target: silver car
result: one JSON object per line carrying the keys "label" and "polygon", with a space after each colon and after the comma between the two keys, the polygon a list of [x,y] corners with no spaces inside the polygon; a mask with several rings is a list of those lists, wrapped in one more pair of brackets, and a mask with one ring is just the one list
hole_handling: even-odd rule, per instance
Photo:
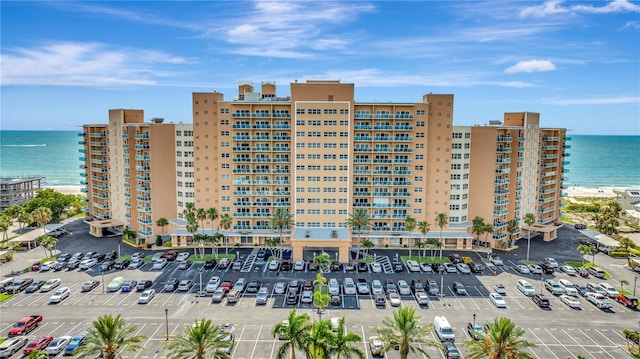
{"label": "silver car", "polygon": [[274,293],[277,294],[284,294],[286,290],[286,283],[284,282],[277,282],[274,286]]}
{"label": "silver car", "polygon": [[267,303],[268,295],[267,288],[268,287],[264,286],[260,288],[256,296],[256,304],[260,305],[264,305]]}

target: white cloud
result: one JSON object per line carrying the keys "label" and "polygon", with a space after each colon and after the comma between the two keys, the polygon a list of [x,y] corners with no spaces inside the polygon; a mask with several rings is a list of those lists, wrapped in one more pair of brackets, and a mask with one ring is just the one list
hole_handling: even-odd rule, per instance
{"label": "white cloud", "polygon": [[158,51],[139,49],[114,49],[100,43],[59,42],[32,48],[25,47],[5,49],[5,54],[0,55],[0,64],[2,68],[1,79],[2,85],[41,85],[64,86],[104,86],[129,85],[151,85],[156,84],[156,78],[168,76],[168,72],[161,70],[158,66],[166,64],[172,65],[192,63],[196,60],[174,56]]}
{"label": "white cloud", "polygon": [[564,99],[550,99],[543,101],[548,104],[563,105],[598,105],[621,104],[636,103],[640,103],[640,97],[634,96],[624,96],[620,97],[598,98],[586,98]]}
{"label": "white cloud", "polygon": [[552,71],[556,69],[555,65],[551,61],[534,59],[533,60],[521,61],[505,70],[505,73],[510,74],[520,73],[525,72],[525,73],[540,72]]}
{"label": "white cloud", "polygon": [[529,6],[522,9],[519,14],[520,17],[543,17],[553,15],[567,14],[569,15],[583,13],[605,14],[609,13],[640,12],[640,5],[634,4],[627,0],[613,0],[603,6],[583,5],[575,5],[563,6],[563,0],[548,0],[540,5]]}
{"label": "white cloud", "polygon": [[640,22],[636,21],[628,21],[625,25],[620,28],[620,30],[629,29],[640,29]]}

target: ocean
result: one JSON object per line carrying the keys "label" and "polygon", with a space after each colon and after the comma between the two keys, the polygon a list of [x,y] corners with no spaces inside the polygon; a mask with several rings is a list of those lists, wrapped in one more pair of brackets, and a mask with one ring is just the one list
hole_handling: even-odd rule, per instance
{"label": "ocean", "polygon": [[[82,147],[77,142],[81,140],[76,131],[0,131],[0,177],[21,176],[44,176],[44,184],[50,186],[61,186],[78,185],[82,179],[79,159],[82,155],[77,150]],[[570,156],[566,158],[571,163],[567,166],[569,170],[565,184],[569,186],[584,187],[640,187],[640,136],[600,136],[572,135],[568,152]]]}

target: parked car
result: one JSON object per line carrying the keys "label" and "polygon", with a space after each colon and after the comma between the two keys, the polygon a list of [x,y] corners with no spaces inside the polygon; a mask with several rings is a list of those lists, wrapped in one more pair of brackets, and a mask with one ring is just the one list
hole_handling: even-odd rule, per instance
{"label": "parked car", "polygon": [[622,304],[628,307],[629,308],[634,309],[638,307],[638,298],[630,294],[623,294],[619,293],[616,298],[617,301]]}
{"label": "parked car", "polygon": [[470,268],[467,264],[463,263],[457,263],[456,266],[457,269],[460,273],[465,274],[470,274],[471,272]]}
{"label": "parked car", "polygon": [[48,292],[59,286],[61,282],[61,280],[56,278],[57,279],[50,279],[45,282],[41,288],[41,292]]}
{"label": "parked car", "polygon": [[593,292],[598,293],[604,296],[606,296],[608,295],[606,291],[602,287],[595,283],[591,282],[588,282],[586,286],[589,291],[589,292]]}
{"label": "parked car", "polygon": [[524,295],[528,296],[532,296],[535,292],[535,290],[533,286],[527,281],[523,279],[521,279],[517,281],[517,287]]}
{"label": "parked car", "polygon": [[17,337],[9,338],[4,341],[0,346],[0,358],[8,358],[18,352],[27,344],[28,340],[27,336],[19,336]]}
{"label": "parked car", "polygon": [[169,292],[174,291],[178,288],[179,283],[178,279],[174,277],[175,278],[171,278],[165,283],[164,290],[165,292]]}
{"label": "parked car", "polygon": [[366,262],[362,261],[359,261],[357,265],[357,271],[360,272],[368,272],[368,266]]}
{"label": "parked car", "polygon": [[490,260],[491,263],[496,266],[503,266],[504,264],[503,260],[498,256],[492,256]]}
{"label": "parked car", "polygon": [[143,291],[138,300],[138,304],[147,304],[154,298],[156,293],[154,289],[147,289]]}
{"label": "parked car", "polygon": [[384,294],[380,293],[376,293],[375,295],[374,293],[374,302],[377,308],[378,307],[382,307],[386,306],[386,299]]}
{"label": "parked car", "polygon": [[570,307],[576,309],[580,309],[581,307],[579,300],[571,296],[564,294],[560,296],[561,301]]}
{"label": "parked car", "polygon": [[603,295],[599,293],[591,292],[586,294],[586,299],[597,307],[602,310],[607,310],[612,308],[613,304]]}
{"label": "parked car", "polygon": [[480,273],[484,270],[485,266],[483,264],[474,262],[472,262],[468,264],[468,265],[472,273]]}
{"label": "parked car", "polygon": [[553,258],[549,257],[545,258],[544,257],[544,262],[545,262],[553,268],[555,269],[559,267],[559,265],[557,261]]}
{"label": "parked car", "polygon": [[451,287],[453,291],[456,295],[466,295],[467,293],[465,288],[463,284],[459,282],[454,282]]}
{"label": "parked car", "polygon": [[100,283],[99,281],[93,280],[88,280],[90,281],[86,281],[82,286],[81,292],[87,292],[92,290],[97,287]]}
{"label": "parked car", "polygon": [[244,291],[246,286],[246,279],[241,277],[234,283],[232,290],[236,290],[240,292]]}
{"label": "parked car", "polygon": [[420,263],[420,269],[425,273],[433,273],[433,269],[431,265],[428,263]]}
{"label": "parked car", "polygon": [[507,295],[506,294],[506,290],[505,286],[501,284],[498,284],[493,287],[494,291],[495,292],[503,296]]}
{"label": "parked car", "polygon": [[261,287],[258,291],[256,295],[256,304],[258,304],[263,305],[267,303],[268,296],[268,292],[267,287]]}
{"label": "parked car", "polygon": [[582,230],[587,228],[587,226],[585,224],[581,223],[576,223],[575,225],[574,223],[574,228],[578,230]]}
{"label": "parked car", "polygon": [[125,281],[124,277],[116,277],[108,284],[107,289],[110,292],[114,292],[120,290]]}
{"label": "parked car", "polygon": [[559,279],[558,282],[564,293],[565,294],[571,296],[577,297],[578,296],[578,292],[574,285],[569,281],[565,279]]}
{"label": "parked car", "polygon": [[304,271],[305,267],[305,262],[302,260],[298,260],[294,262],[293,269],[295,271]]}
{"label": "parked car", "polygon": [[49,303],[59,303],[70,296],[70,289],[67,287],[60,287],[60,288],[56,290],[52,296],[51,295]]}
{"label": "parked car", "polygon": [[301,295],[300,301],[304,304],[308,304],[312,303],[313,299],[313,292],[310,290],[304,290]]}
{"label": "parked car", "polygon": [[567,265],[560,266],[559,270],[570,276],[576,276],[577,273],[575,269],[572,267],[568,265]]}
{"label": "parked car", "polygon": [[528,266],[523,264],[519,264],[521,265],[516,265],[515,269],[521,274],[530,274],[530,271]]}
{"label": "parked car", "polygon": [[435,280],[431,279],[430,278],[427,282],[427,284],[428,294],[434,296],[439,294],[440,292],[439,286],[438,285]]}
{"label": "parked car", "polygon": [[467,331],[470,337],[475,340],[481,340],[485,338],[486,334],[486,333],[481,325],[477,323],[468,322],[467,325]]}
{"label": "parked car", "polygon": [[534,303],[535,303],[541,308],[549,308],[550,306],[550,302],[548,298],[545,295],[541,294],[533,294],[531,297]]}
{"label": "parked car", "polygon": [[371,352],[372,357],[377,358],[383,358],[384,356],[384,350],[383,352],[384,344],[379,336],[373,336],[369,338],[369,349]]}
{"label": "parked car", "polygon": [[233,281],[231,280],[223,280],[219,287],[220,288],[225,291],[225,293],[231,290],[233,286]]}
{"label": "parked car", "polygon": [[213,292],[212,297],[212,303],[218,303],[222,302],[227,292],[220,287],[219,287]]}
{"label": "parked car", "polygon": [[290,290],[289,290],[286,297],[286,303],[290,305],[296,305],[298,302],[298,295],[296,291]]}
{"label": "parked car", "polygon": [[452,342],[443,342],[445,358],[448,359],[456,359],[460,358],[460,352],[456,345]]}
{"label": "parked car", "polygon": [[397,288],[395,283],[390,279],[386,279],[384,285],[385,291],[387,294],[392,293],[397,293]]}
{"label": "parked car", "polygon": [[182,280],[181,280],[178,286],[178,291],[188,291],[192,288],[194,284],[192,280],[188,279],[184,279]]}
{"label": "parked car", "polygon": [[371,290],[374,295],[377,294],[383,294],[384,290],[381,281],[376,279],[371,282]]}
{"label": "parked car", "polygon": [[610,298],[612,298],[617,299],[618,295],[618,290],[617,292],[616,288],[609,284],[604,282],[599,284],[599,286],[605,291],[607,296]]}
{"label": "parked car", "polygon": [[179,262],[178,269],[181,270],[185,270],[189,268],[190,268],[193,263],[194,262],[186,261],[187,260]]}
{"label": "parked car", "polygon": [[180,252],[176,257],[175,261],[176,260],[178,262],[187,261],[190,256],[190,253],[188,252]]}
{"label": "parked car", "polygon": [[113,269],[115,265],[115,262],[111,260],[105,260],[105,261],[101,263],[100,268],[101,271],[107,271]]}
{"label": "parked car", "polygon": [[371,268],[371,271],[375,273],[381,273],[382,271],[382,267],[380,263],[374,262],[370,264]]}
{"label": "parked car", "polygon": [[246,290],[246,292],[251,293],[257,293],[259,290],[261,286],[261,285],[260,281],[256,279],[257,280],[251,280],[248,284]]}
{"label": "parked car", "polygon": [[552,274],[556,271],[555,270],[549,263],[543,261],[539,263],[540,266],[543,270],[544,274]]}
{"label": "parked car", "polygon": [[398,292],[400,295],[404,295],[406,296],[411,295],[411,289],[408,284],[405,280],[400,280],[397,282],[397,286]]}
{"label": "parked car", "polygon": [[121,287],[121,291],[124,292],[130,292],[135,288],[137,287],[137,280],[126,280]]}
{"label": "parked car", "polygon": [[45,350],[45,349],[54,338],[53,336],[41,336],[43,337],[33,339],[33,340],[29,341],[25,348],[23,349],[23,353],[25,356],[31,354],[33,351],[38,350]]}
{"label": "parked car", "polygon": [[273,288],[274,294],[284,294],[286,290],[287,286],[285,282],[276,282]]}
{"label": "parked car", "polygon": [[453,253],[448,257],[451,263],[454,264],[461,263],[462,261],[462,260],[459,254],[455,253]]}
{"label": "parked car", "polygon": [[349,277],[344,279],[343,284],[343,291],[345,295],[355,295],[357,291],[357,289],[355,283],[352,278],[349,278]]}
{"label": "parked car", "polygon": [[455,265],[451,263],[444,263],[443,265],[447,273],[457,273],[457,270],[456,265]]}
{"label": "parked car", "polygon": [[555,281],[551,279],[545,279],[544,281],[544,285],[547,290],[554,295],[558,296],[562,294],[563,294],[563,290],[559,284]]}
{"label": "parked car", "polygon": [[340,293],[340,287],[336,278],[330,278],[328,282],[328,287],[329,295],[339,295]]}
{"label": "parked car", "polygon": [[575,268],[576,274],[584,278],[588,278],[589,277],[589,273],[588,272],[585,268],[581,267],[577,268]]}
{"label": "parked car", "polygon": [[41,289],[41,288],[45,283],[45,281],[43,280],[36,280],[30,284],[25,290],[26,293],[34,293]]}
{"label": "parked car", "polygon": [[91,259],[87,259],[80,262],[79,267],[80,270],[87,270],[91,268],[92,268],[98,264],[98,261],[94,258],[89,258]]}
{"label": "parked car", "polygon": [[164,267],[168,265],[168,260],[165,258],[161,258],[156,261],[155,262],[152,267],[152,270],[162,270]]}
{"label": "parked car", "polygon": [[540,265],[534,264],[529,264],[528,267],[531,274],[539,274],[539,275],[543,274],[543,269]]}
{"label": "parked car", "polygon": [[399,273],[404,271],[404,266],[402,262],[394,262],[392,263],[392,267],[394,271],[394,272]]}
{"label": "parked car", "polygon": [[241,294],[241,292],[240,291],[236,289],[232,289],[227,295],[227,303],[236,303],[239,301]]}
{"label": "parked car", "polygon": [[58,354],[63,351],[68,344],[70,342],[71,338],[70,336],[63,336],[53,340],[45,349],[45,352],[50,356],[54,356]]}
{"label": "parked car", "polygon": [[209,293],[213,293],[217,289],[221,282],[220,277],[216,276],[212,276],[214,277],[211,277],[206,286],[205,291]]}
{"label": "parked car", "polygon": [[163,254],[165,255],[161,256],[168,261],[175,261],[178,255],[177,251],[173,250],[170,250]]}
{"label": "parked car", "polygon": [[129,264],[127,267],[127,269],[131,270],[139,268],[143,265],[144,265],[144,260],[142,259],[133,259]]}
{"label": "parked car", "polygon": [[370,292],[369,286],[367,282],[364,278],[358,278],[357,281],[357,290],[358,294],[364,294],[362,295],[369,294]]}
{"label": "parked car", "polygon": [[215,259],[209,259],[205,261],[204,265],[204,269],[212,269],[216,266],[217,262]]}
{"label": "parked car", "polygon": [[490,293],[489,296],[492,303],[498,308],[505,308],[507,307],[506,303],[504,299],[500,294],[496,293]]}
{"label": "parked car", "polygon": [[74,354],[77,348],[78,349],[82,344],[83,346],[84,342],[85,333],[84,333],[73,336],[69,343],[64,350],[64,356],[69,356]]}
{"label": "parked car", "polygon": [[153,281],[151,280],[142,280],[140,281],[139,281],[136,287],[136,291],[140,292],[148,289],[153,285]]}
{"label": "parked car", "polygon": [[274,259],[268,262],[268,267],[267,265],[268,270],[273,271],[275,271],[279,269],[279,261]]}
{"label": "parked car", "polygon": [[114,264],[114,268],[117,270],[122,270],[128,268],[131,262],[130,260],[126,259],[120,259],[122,260],[117,260]]}
{"label": "parked car", "polygon": [[406,264],[409,272],[420,272],[420,266],[418,262],[414,260],[407,260]]}
{"label": "parked car", "polygon": [[391,306],[393,307],[397,307],[401,305],[401,299],[398,293],[389,293],[388,295],[388,299]]}

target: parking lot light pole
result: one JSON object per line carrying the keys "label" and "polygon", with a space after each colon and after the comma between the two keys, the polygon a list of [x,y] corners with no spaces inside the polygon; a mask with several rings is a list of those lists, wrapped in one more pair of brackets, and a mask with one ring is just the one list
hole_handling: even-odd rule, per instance
{"label": "parking lot light pole", "polygon": [[541,289],[540,294],[544,293],[543,292],[543,288],[544,276],[544,270],[542,275],[541,273]]}
{"label": "parking lot light pole", "polygon": [[635,275],[634,282],[634,286],[633,295],[636,296],[636,292],[637,282],[638,277],[636,276]]}
{"label": "parking lot light pole", "polygon": [[101,266],[101,270],[102,284],[102,293],[105,294],[105,286],[104,282],[105,284],[104,275],[104,271]]}
{"label": "parking lot light pole", "polygon": [[169,309],[165,308],[165,313],[166,331],[166,341],[170,340],[169,339],[169,335],[168,318],[168,310]]}
{"label": "parking lot light pole", "polygon": [[473,317],[473,327],[475,331],[476,321],[476,315],[474,312]]}

